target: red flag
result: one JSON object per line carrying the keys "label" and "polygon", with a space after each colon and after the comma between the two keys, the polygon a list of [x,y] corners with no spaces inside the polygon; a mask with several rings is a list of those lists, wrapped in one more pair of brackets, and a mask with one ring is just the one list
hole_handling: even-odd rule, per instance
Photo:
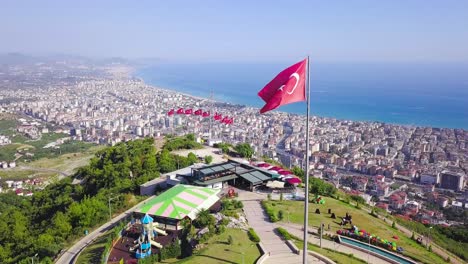
{"label": "red flag", "polygon": [[173,110],[175,109],[171,109],[167,114],[169,116],[173,115],[175,111]]}
{"label": "red flag", "polygon": [[183,114],[184,113],[184,109],[183,108],[179,108],[177,111],[177,114]]}
{"label": "red flag", "polygon": [[262,113],[278,108],[280,106],[287,104],[306,100],[305,92],[307,59],[306,59],[293,65],[280,72],[277,76],[264,87],[258,94],[266,103],[260,111]]}
{"label": "red flag", "polygon": [[202,115],[203,117],[207,117],[210,116],[210,112],[208,110],[207,112],[203,112]]}
{"label": "red flag", "polygon": [[185,114],[188,114],[186,115],[191,114],[192,114],[192,109],[187,109],[186,111],[185,109]]}
{"label": "red flag", "polygon": [[202,109],[199,109],[195,111],[194,114],[197,115],[202,115]]}
{"label": "red flag", "polygon": [[230,117],[226,116],[220,121],[223,123],[228,124],[229,122],[229,118]]}
{"label": "red flag", "polygon": [[213,118],[216,120],[218,120],[222,119],[222,115],[217,113],[216,112]]}

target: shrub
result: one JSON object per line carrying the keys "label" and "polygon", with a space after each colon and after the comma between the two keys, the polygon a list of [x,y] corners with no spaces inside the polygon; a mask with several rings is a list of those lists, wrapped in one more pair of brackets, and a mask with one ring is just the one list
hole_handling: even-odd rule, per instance
{"label": "shrub", "polygon": [[249,239],[252,241],[257,243],[260,242],[260,239],[256,232],[252,229],[254,228],[249,228],[248,233]]}
{"label": "shrub", "polygon": [[270,201],[271,199],[271,194],[267,194],[267,200]]}
{"label": "shrub", "polygon": [[396,225],[394,220],[392,223],[392,228],[396,229]]}
{"label": "shrub", "polygon": [[180,256],[181,254],[181,249],[180,244],[178,239],[177,238],[174,242],[167,246],[160,249],[160,259],[163,260],[171,258],[175,258]]}
{"label": "shrub", "polygon": [[238,200],[234,200],[233,202],[234,208],[238,209],[242,209],[244,207],[242,201]]}
{"label": "shrub", "polygon": [[289,240],[291,239],[291,236],[289,232],[283,228],[279,227],[276,229],[279,234],[284,238],[282,239]]}
{"label": "shrub", "polygon": [[219,225],[216,230],[216,234],[219,234],[217,235],[224,233],[226,228],[225,227],[224,225]]}
{"label": "shrub", "polygon": [[280,193],[280,199],[279,197],[280,201],[283,201],[283,193]]}
{"label": "shrub", "polygon": [[262,205],[269,217],[271,222],[277,222],[278,220],[277,215],[276,215],[274,210],[268,205],[267,201],[262,201],[261,203]]}
{"label": "shrub", "polygon": [[283,210],[279,210],[278,213],[278,218],[280,221],[284,219],[284,214]]}
{"label": "shrub", "polygon": [[230,222],[228,218],[222,218],[222,221],[221,219],[220,224],[225,226],[229,224],[229,222]]}
{"label": "shrub", "polygon": [[227,239],[227,243],[230,245],[234,244],[233,243],[233,238],[230,234]]}

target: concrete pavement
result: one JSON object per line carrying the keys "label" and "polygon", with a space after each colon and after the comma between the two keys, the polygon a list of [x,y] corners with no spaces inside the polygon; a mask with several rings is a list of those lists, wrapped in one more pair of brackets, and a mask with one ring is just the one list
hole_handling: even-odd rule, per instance
{"label": "concrete pavement", "polygon": [[[261,195],[253,193],[240,191],[239,195],[239,199],[243,201],[244,206],[244,210],[249,226],[255,230],[263,244],[266,252],[269,256],[263,263],[269,264],[302,263],[302,255],[295,254],[274,230],[276,228],[274,224],[269,221],[269,218],[261,206],[260,202],[264,197]],[[309,255],[308,260],[309,263],[325,263],[314,257]]]}

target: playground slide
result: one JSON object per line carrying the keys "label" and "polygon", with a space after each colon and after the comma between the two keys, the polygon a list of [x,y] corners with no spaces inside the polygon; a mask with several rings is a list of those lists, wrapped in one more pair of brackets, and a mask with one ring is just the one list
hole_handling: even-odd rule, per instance
{"label": "playground slide", "polygon": [[166,236],[167,236],[167,232],[165,232],[165,231],[158,228],[157,227],[153,227],[154,231],[155,231],[160,234]]}
{"label": "playground slide", "polygon": [[158,248],[162,248],[162,245],[159,243],[155,241],[151,240],[150,244],[151,242],[151,246],[152,245]]}

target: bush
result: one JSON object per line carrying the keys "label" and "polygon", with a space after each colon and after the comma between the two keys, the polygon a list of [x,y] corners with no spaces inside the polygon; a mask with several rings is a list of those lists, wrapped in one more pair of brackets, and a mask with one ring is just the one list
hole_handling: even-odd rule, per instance
{"label": "bush", "polygon": [[179,257],[181,254],[181,250],[180,243],[178,239],[177,238],[174,242],[167,246],[160,249],[160,260],[162,260]]}
{"label": "bush", "polygon": [[257,243],[260,242],[260,238],[259,237],[253,229],[254,228],[249,228],[248,233],[249,239],[252,241]]}
{"label": "bush", "polygon": [[233,238],[230,234],[227,239],[228,244],[231,245],[233,244]]}
{"label": "bush", "polygon": [[283,201],[283,197],[284,199],[283,194],[284,193],[280,193],[280,199],[279,197],[280,201]]}
{"label": "bush", "polygon": [[284,238],[282,239],[289,240],[292,238],[290,233],[286,230],[283,228],[279,227],[276,229],[279,234]]}
{"label": "bush", "polygon": [[396,225],[394,220],[392,223],[392,228],[396,229]]}
{"label": "bush", "polygon": [[230,222],[228,218],[222,218],[222,221],[221,219],[220,224],[225,226],[229,224],[229,222]]}
{"label": "bush", "polygon": [[208,164],[209,164],[213,161],[213,157],[210,155],[206,155],[204,159],[205,159],[205,163]]}
{"label": "bush", "polygon": [[216,234],[219,234],[217,235],[224,233],[226,228],[224,225],[219,225],[216,230]]}
{"label": "bush", "polygon": [[276,215],[274,210],[267,204],[267,201],[262,201],[261,203],[269,217],[271,222],[277,222],[278,220],[277,215]]}
{"label": "bush", "polygon": [[242,201],[238,200],[234,200],[233,202],[234,208],[238,209],[242,209],[244,207]]}
{"label": "bush", "polygon": [[284,212],[281,210],[279,210],[278,213],[278,218],[280,221],[284,219]]}

